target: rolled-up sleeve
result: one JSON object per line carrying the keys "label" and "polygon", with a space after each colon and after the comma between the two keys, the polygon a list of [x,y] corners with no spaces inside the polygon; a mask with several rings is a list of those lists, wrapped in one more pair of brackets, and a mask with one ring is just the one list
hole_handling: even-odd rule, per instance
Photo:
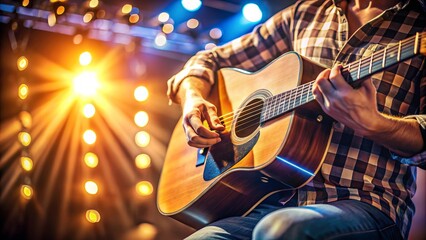
{"label": "rolled-up sleeve", "polygon": [[420,114],[407,116],[404,118],[412,118],[416,119],[419,125],[423,140],[424,145],[422,151],[415,155],[408,158],[399,156],[393,153],[391,154],[393,159],[402,162],[400,163],[416,166],[426,170],[426,68],[425,63],[426,65],[426,58],[423,61],[423,66],[420,84]]}
{"label": "rolled-up sleeve", "polygon": [[167,94],[169,98],[172,102],[177,102],[176,95],[181,83],[185,78],[192,77],[200,78],[208,82],[213,85],[215,81],[215,74],[219,69],[227,67],[233,67],[243,69],[249,71],[255,71],[261,68],[280,55],[288,51],[292,50],[292,36],[290,30],[291,22],[293,18],[294,10],[292,6],[274,15],[274,16],[264,23],[255,27],[252,32],[221,46],[216,47],[211,50],[201,51],[196,54],[188,60],[182,70],[170,78],[167,83],[168,87]]}

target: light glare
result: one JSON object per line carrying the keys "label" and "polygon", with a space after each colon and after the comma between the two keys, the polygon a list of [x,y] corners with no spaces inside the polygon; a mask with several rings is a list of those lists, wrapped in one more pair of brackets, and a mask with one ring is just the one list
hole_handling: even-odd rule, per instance
{"label": "light glare", "polygon": [[150,142],[150,137],[149,133],[148,133],[144,131],[139,131],[135,136],[135,143],[140,147],[147,147]]}
{"label": "light glare", "polygon": [[85,188],[86,192],[92,195],[94,195],[98,193],[98,185],[93,181],[86,181],[85,186]]}
{"label": "light glare", "polygon": [[93,104],[89,103],[85,105],[83,109],[83,113],[86,118],[92,118],[94,115],[96,111],[96,110]]}
{"label": "light glare", "polygon": [[262,12],[257,4],[251,3],[247,3],[243,8],[243,14],[244,18],[248,20],[250,22],[259,22],[262,18]]}
{"label": "light glare", "polygon": [[141,169],[145,169],[149,167],[151,163],[151,159],[149,155],[145,154],[139,154],[135,159],[135,163],[137,167],[137,168]]}
{"label": "light glare", "polygon": [[90,64],[92,60],[92,56],[90,52],[86,51],[82,53],[81,53],[79,57],[79,61],[82,66],[86,66]]}
{"label": "light glare", "polygon": [[83,138],[85,142],[86,143],[90,145],[94,144],[96,141],[96,137],[97,139],[96,133],[92,130],[88,129],[90,130],[86,130],[83,135]]}
{"label": "light glare", "polygon": [[22,56],[18,58],[17,62],[17,66],[19,71],[22,71],[26,69],[28,65],[28,59],[24,56]]}
{"label": "light glare", "polygon": [[85,163],[88,167],[93,168],[97,167],[97,166],[99,162],[98,156],[95,153],[89,152],[87,153],[86,153],[84,157],[84,161]]}
{"label": "light glare", "polygon": [[134,121],[137,126],[142,127],[146,126],[149,120],[149,118],[148,114],[144,111],[140,111],[135,114]]}
{"label": "light glare", "polygon": [[95,209],[91,209],[86,211],[86,220],[91,223],[95,223],[100,222],[101,218],[101,217],[98,211],[94,210]]}
{"label": "light glare", "polygon": [[139,195],[146,196],[151,195],[153,191],[153,187],[151,183],[147,181],[142,181],[138,183],[137,183],[136,187],[136,191]]}
{"label": "light glare", "polygon": [[85,96],[91,96],[95,95],[99,85],[96,73],[87,71],[85,71],[80,74],[74,78],[74,89],[77,94]]}
{"label": "light glare", "polygon": [[194,11],[198,10],[201,6],[202,3],[201,0],[182,0],[181,3],[184,8],[189,11]]}
{"label": "light glare", "polygon": [[33,162],[31,158],[27,157],[21,157],[21,167],[26,171],[31,171],[33,168]]}
{"label": "light glare", "polygon": [[32,198],[33,194],[33,190],[31,186],[27,185],[22,185],[21,188],[21,196],[26,199],[28,199],[28,200]]}
{"label": "light glare", "polygon": [[143,101],[147,100],[147,99],[149,95],[148,89],[147,88],[143,86],[140,86],[135,89],[134,94],[135,99],[139,102],[143,102]]}

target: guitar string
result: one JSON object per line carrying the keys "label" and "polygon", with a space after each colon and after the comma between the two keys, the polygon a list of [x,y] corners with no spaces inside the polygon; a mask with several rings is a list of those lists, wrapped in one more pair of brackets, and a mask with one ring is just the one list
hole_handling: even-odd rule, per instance
{"label": "guitar string", "polygon": [[[314,82],[309,82],[309,83],[298,86],[302,89],[300,93],[301,94],[306,94],[304,95],[298,95],[295,97],[292,96],[292,93],[288,94],[283,94],[286,95],[290,95],[290,98],[286,98],[286,96],[284,96],[284,99],[279,99],[283,97],[278,95],[276,95],[272,97],[278,98],[279,101],[282,101],[273,109],[280,110],[279,112],[274,114],[277,115],[283,113],[295,108],[296,107],[300,106],[300,104],[291,103],[291,101],[297,98],[298,97],[300,97],[304,99],[303,104],[307,101],[313,100],[310,95],[311,94],[310,89],[311,91],[312,83]],[[257,115],[259,111],[257,111],[253,113],[255,114],[249,115],[243,115],[246,116],[242,118],[238,118],[239,128],[240,131],[247,129],[259,124],[258,122],[254,123],[253,124],[252,118],[257,116]],[[225,126],[233,121],[233,115],[230,120],[224,123]],[[257,107],[261,107],[262,103],[257,103],[259,104],[253,104],[251,109],[248,110],[254,109],[253,105],[257,105]],[[298,88],[295,88],[284,93],[291,92]],[[405,50],[405,54],[409,50],[411,53],[411,49]],[[306,85],[311,85],[306,89],[304,89]],[[241,127],[247,124],[251,124],[242,128]],[[287,108],[292,105],[294,106],[291,108]],[[302,102],[302,99],[299,101]],[[308,90],[307,92],[304,90]],[[246,110],[248,109],[242,108]],[[276,99],[275,102],[277,101]]]}
{"label": "guitar string", "polygon": [[[283,97],[279,95],[284,95],[284,100],[293,100],[298,98],[302,98],[304,97],[309,99],[309,95],[305,97],[306,91],[305,86],[312,82],[301,85],[295,88],[278,95],[272,97],[280,96],[278,98]],[[226,125],[233,121],[234,114],[240,112],[244,109],[245,110],[251,110],[264,104],[262,103],[256,103],[247,105],[243,108],[238,109],[236,112],[231,112],[223,115],[218,118]],[[359,60],[360,61],[370,60],[371,56],[355,61],[348,65],[352,65],[358,63],[357,65],[360,65],[360,68],[365,67],[364,63],[359,64]],[[255,115],[247,115],[247,117],[240,120],[243,121],[249,119],[249,120],[254,117],[259,113],[257,111]],[[278,109],[282,107],[282,105],[291,105],[286,102],[282,102],[273,108]],[[400,42],[405,42],[404,45],[408,42],[412,42],[414,40],[414,36]],[[392,51],[400,45],[393,45],[395,46],[387,47],[388,51]],[[411,48],[406,49],[401,51],[400,53],[404,54],[408,52],[411,52]],[[380,54],[386,50],[383,49],[373,54],[374,55],[379,55],[381,58]],[[290,95],[290,98],[286,99],[285,95]],[[292,96],[295,91],[297,95]],[[354,73],[348,70],[349,74]],[[246,109],[248,105],[251,109]],[[370,65],[370,61],[366,64]],[[353,71],[358,73],[358,70]],[[232,115],[226,118],[227,115]],[[304,99],[300,99],[301,102]],[[310,90],[309,86],[307,89]],[[277,100],[282,100],[281,98]],[[291,109],[287,109],[287,111],[289,110]],[[423,36],[423,34],[420,35]]]}

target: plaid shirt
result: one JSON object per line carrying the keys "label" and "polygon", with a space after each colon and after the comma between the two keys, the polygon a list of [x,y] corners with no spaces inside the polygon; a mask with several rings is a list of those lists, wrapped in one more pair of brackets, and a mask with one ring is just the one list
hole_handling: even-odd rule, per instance
{"label": "plaid shirt", "polygon": [[[210,51],[202,51],[191,58],[182,70],[168,81],[168,94],[170,99],[174,101],[175,94],[181,81],[188,76],[197,76],[213,84],[215,80],[214,72],[223,67],[235,67],[253,71],[258,70],[277,57],[288,51],[295,51],[302,55],[329,67],[339,63],[344,65],[371,54],[389,44],[395,43],[419,32],[426,32],[426,18],[424,1],[406,0],[385,11],[349,36],[347,19],[337,0],[310,0],[300,2],[278,13],[251,33]],[[411,199],[416,191],[416,165],[423,165],[426,161],[426,151],[409,158],[400,158],[379,144],[355,134],[353,130],[336,122],[329,149],[320,171],[311,182],[298,190],[299,205],[323,203],[346,199],[354,199],[373,205],[391,217],[400,229],[403,237],[407,238],[415,208]],[[377,89],[378,110],[384,113],[399,116],[416,117],[424,134],[426,126],[426,109],[426,76],[425,57],[420,56],[412,58],[371,77]]]}

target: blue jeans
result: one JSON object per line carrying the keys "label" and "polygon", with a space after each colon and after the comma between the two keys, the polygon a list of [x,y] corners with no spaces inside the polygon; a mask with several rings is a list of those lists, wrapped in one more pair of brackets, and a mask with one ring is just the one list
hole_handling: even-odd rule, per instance
{"label": "blue jeans", "polygon": [[392,219],[373,206],[356,200],[343,200],[325,204],[319,204],[297,207],[295,196],[290,201],[283,206],[277,202],[269,201],[262,203],[249,214],[244,217],[231,217],[217,221],[199,230],[186,239],[266,239],[270,240],[275,239],[297,240],[310,239],[366,239],[370,240],[377,239],[402,239],[399,229]]}

